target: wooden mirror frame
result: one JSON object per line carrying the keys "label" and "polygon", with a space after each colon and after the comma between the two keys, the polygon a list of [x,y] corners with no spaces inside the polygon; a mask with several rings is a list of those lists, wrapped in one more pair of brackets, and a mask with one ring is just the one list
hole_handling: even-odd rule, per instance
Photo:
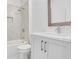
{"label": "wooden mirror frame", "polygon": [[65,22],[53,23],[51,23],[51,7],[50,3],[51,5],[51,0],[48,0],[48,26],[71,26],[71,21]]}

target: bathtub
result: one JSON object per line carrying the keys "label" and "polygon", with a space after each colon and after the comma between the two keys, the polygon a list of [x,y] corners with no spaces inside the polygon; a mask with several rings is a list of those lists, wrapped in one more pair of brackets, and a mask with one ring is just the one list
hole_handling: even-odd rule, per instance
{"label": "bathtub", "polygon": [[19,59],[19,55],[18,51],[17,46],[23,44],[23,42],[22,44],[23,40],[11,40],[7,42],[7,59]]}

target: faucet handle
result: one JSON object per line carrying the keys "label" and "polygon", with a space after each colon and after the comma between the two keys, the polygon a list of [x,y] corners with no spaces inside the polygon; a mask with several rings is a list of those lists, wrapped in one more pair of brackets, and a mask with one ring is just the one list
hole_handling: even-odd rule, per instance
{"label": "faucet handle", "polygon": [[61,32],[61,27],[59,26],[57,26],[56,30],[59,35]]}

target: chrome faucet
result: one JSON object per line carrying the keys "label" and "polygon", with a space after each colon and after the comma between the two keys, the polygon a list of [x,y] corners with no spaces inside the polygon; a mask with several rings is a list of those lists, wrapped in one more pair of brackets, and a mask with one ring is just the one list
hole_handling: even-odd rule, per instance
{"label": "chrome faucet", "polygon": [[54,30],[59,34],[61,33],[61,26],[56,26],[58,27]]}

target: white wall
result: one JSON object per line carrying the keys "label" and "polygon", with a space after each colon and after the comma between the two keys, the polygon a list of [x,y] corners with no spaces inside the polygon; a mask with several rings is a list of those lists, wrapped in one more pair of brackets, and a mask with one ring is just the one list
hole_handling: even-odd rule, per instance
{"label": "white wall", "polygon": [[32,0],[29,0],[29,34],[31,34],[32,30]]}
{"label": "white wall", "polygon": [[7,19],[7,39],[10,40],[15,40],[20,39],[21,27],[21,15],[19,11],[17,10],[19,9],[21,5],[21,1],[19,0],[8,0],[7,3],[7,16],[9,17],[13,17],[13,23],[11,19]]}
{"label": "white wall", "polygon": [[[7,13],[8,17],[13,17],[13,23],[10,22],[10,20],[8,20],[8,28],[7,26],[8,32],[8,40],[13,40],[22,39],[26,40],[29,39],[29,19],[28,10],[29,12],[28,7],[28,0],[8,0],[8,5],[7,9],[8,7]],[[23,31],[24,28],[24,33]]]}
{"label": "white wall", "polygon": [[[30,1],[29,4],[29,16],[30,14],[29,19],[30,20],[29,23],[30,28],[29,26],[30,32],[46,32],[44,31],[48,32],[47,31],[49,32],[56,33],[56,30],[57,26],[54,26],[48,27],[48,15],[47,2],[48,4],[47,0],[28,0]],[[69,34],[70,36],[71,32],[71,26],[61,26],[61,30],[63,34]],[[63,16],[62,14],[61,16]],[[61,1],[62,1],[63,0],[61,0]],[[64,1],[64,3],[65,3],[65,2]],[[63,9],[63,6],[62,7]]]}
{"label": "white wall", "polygon": [[42,32],[46,31],[46,30],[48,26],[48,2],[47,1],[49,0],[32,0],[32,32]]}
{"label": "white wall", "polygon": [[[9,4],[15,4],[14,6],[10,5],[8,5],[8,12],[7,10],[8,16],[12,16],[14,18],[13,23],[8,23],[8,40],[14,40],[15,38],[15,40],[19,38],[23,38],[24,36],[24,39],[29,39],[29,31],[30,33],[33,32],[43,32],[47,31],[48,27],[48,4],[47,0],[29,0],[29,6],[28,8],[28,4],[27,4],[21,7],[26,8],[20,12],[18,11],[17,11],[21,5],[21,2],[18,2],[19,1],[21,0],[17,0],[17,2],[18,3],[14,3],[13,1],[13,3],[11,2],[14,0],[11,1],[11,0],[9,0],[10,2],[8,2]],[[25,31],[23,34],[22,29],[26,30]],[[28,12],[29,12],[29,16],[28,17]],[[29,11],[28,10],[29,7]]]}
{"label": "white wall", "polygon": [[18,8],[11,5],[8,5],[8,9],[7,14],[8,17],[13,17],[13,22],[11,22],[11,19],[7,19],[7,33],[8,35],[7,34],[8,40],[15,40],[20,39],[21,27],[21,15],[18,11],[17,12]]}
{"label": "white wall", "polygon": [[66,21],[71,21],[71,0],[66,0]]}
{"label": "white wall", "polygon": [[22,6],[23,8],[22,12],[21,10],[22,16],[22,21],[21,19],[22,25],[21,26],[23,30],[24,28],[24,32],[22,31],[21,33],[22,39],[28,40],[29,38],[29,8],[28,10],[29,6],[28,8],[28,2],[27,2]]}
{"label": "white wall", "polygon": [[22,5],[22,1],[20,0],[7,0],[7,4],[11,4],[19,7]]}
{"label": "white wall", "polygon": [[[26,11],[21,12],[24,13],[21,15],[26,15],[27,16],[23,16],[22,20],[23,20],[25,21],[22,21],[22,28],[26,29],[25,30],[25,33],[22,35],[26,38],[24,39],[29,39],[29,32],[31,34],[33,32],[43,32],[48,31],[55,32],[56,27],[48,27],[48,15],[47,2],[48,4],[47,0],[29,0],[29,7],[28,6],[27,4],[27,7],[24,7]],[[71,32],[71,27],[69,26],[61,26],[62,33],[70,34]],[[28,19],[28,16],[27,18],[28,14],[28,13],[29,12],[29,16],[29,20],[25,20]],[[29,8],[29,10],[28,12],[28,8]],[[26,25],[28,26],[25,26]],[[48,29],[48,30],[47,31],[47,29]]]}

